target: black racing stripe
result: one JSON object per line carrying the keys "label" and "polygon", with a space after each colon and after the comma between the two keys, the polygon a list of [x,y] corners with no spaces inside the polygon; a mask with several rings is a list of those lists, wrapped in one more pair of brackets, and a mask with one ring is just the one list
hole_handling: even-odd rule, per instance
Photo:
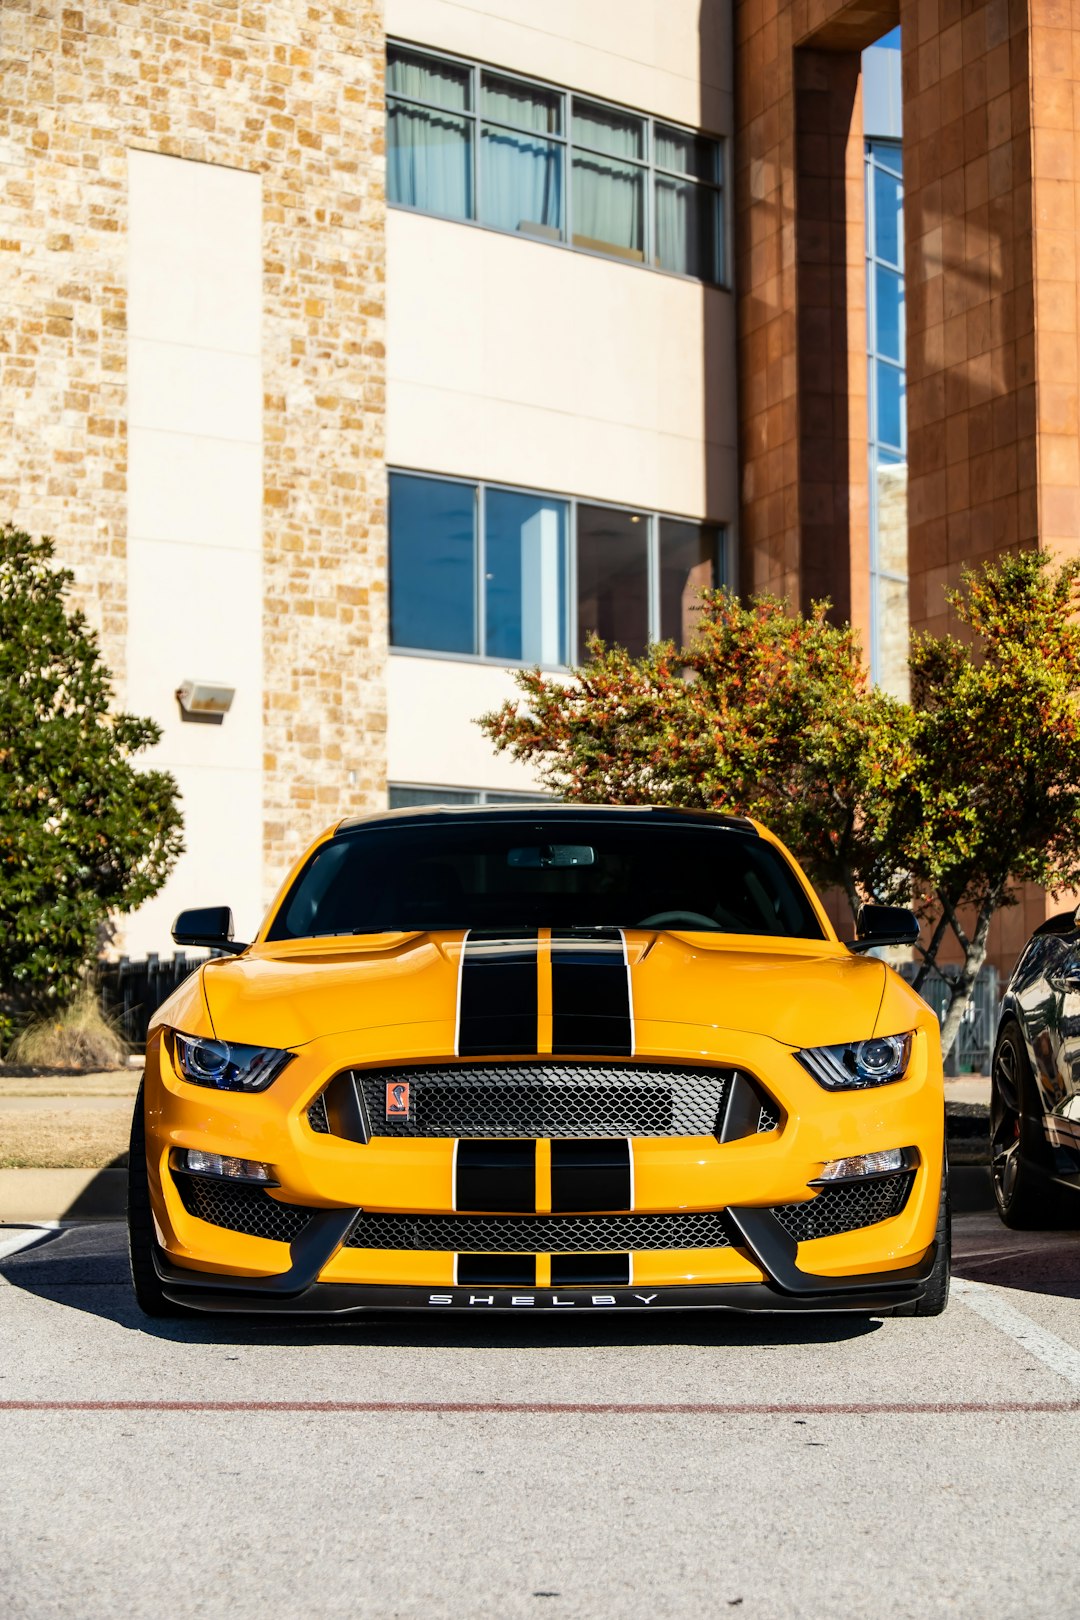
{"label": "black racing stripe", "polygon": [[579,1139],[553,1139],[551,1143],[551,1208],[554,1213],[624,1211],[632,1206],[630,1144],[626,1138]]}
{"label": "black racing stripe", "polygon": [[536,1258],[531,1255],[505,1254],[482,1254],[464,1253],[458,1255],[457,1270],[457,1284],[462,1285],[479,1285],[498,1284],[533,1288],[536,1284]]}
{"label": "black racing stripe", "polygon": [[591,1253],[586,1254],[556,1255],[551,1256],[551,1284],[553,1288],[566,1287],[577,1285],[630,1285],[630,1255]]}
{"label": "black racing stripe", "polygon": [[529,1139],[477,1139],[459,1139],[457,1146],[454,1209],[463,1212],[536,1213],[536,1142]]}
{"label": "black racing stripe", "polygon": [[553,1054],[632,1056],[632,1022],[629,984],[622,933],[616,928],[599,928],[592,930],[553,930],[551,944],[553,1028]]}
{"label": "black racing stripe", "polygon": [[464,944],[461,967],[458,1037],[459,1056],[487,1056],[536,1053],[538,1039],[537,930],[497,932],[471,931]]}

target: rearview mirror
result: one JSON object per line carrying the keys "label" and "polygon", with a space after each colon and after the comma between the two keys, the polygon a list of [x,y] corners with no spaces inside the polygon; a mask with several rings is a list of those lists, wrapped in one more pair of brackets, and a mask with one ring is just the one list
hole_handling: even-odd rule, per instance
{"label": "rearview mirror", "polygon": [[221,906],[188,909],[180,913],[173,925],[172,936],[175,943],[183,946],[204,947],[234,954],[239,954],[248,948],[247,944],[234,941],[233,936],[234,923],[231,907]]}
{"label": "rearview mirror", "polygon": [[511,848],[508,852],[507,861],[508,867],[520,869],[542,869],[590,866],[595,863],[595,852],[592,846],[549,844],[542,846]]}
{"label": "rearview mirror", "polygon": [[855,952],[864,952],[880,946],[903,945],[913,945],[918,941],[920,930],[919,918],[908,908],[867,904],[860,908],[857,919],[857,939],[847,942],[848,948]]}

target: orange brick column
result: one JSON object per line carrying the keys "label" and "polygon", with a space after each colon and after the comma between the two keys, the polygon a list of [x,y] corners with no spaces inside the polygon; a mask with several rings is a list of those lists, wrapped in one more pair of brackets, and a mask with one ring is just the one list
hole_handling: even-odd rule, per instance
{"label": "orange brick column", "polygon": [[832,598],[837,616],[857,623],[868,643],[868,501],[863,170],[859,54],[896,22],[895,3],[861,3],[847,8],[802,0],[778,6],[775,0],[737,0],[735,9],[737,138],[735,195],[740,377],[741,565],[744,588],[777,591],[802,608],[821,595]]}

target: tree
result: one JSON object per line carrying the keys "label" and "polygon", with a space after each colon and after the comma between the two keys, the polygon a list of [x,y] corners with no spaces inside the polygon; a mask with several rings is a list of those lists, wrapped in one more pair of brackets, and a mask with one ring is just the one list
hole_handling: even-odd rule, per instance
{"label": "tree", "polygon": [[935,962],[941,941],[952,935],[964,959],[942,1025],[943,1046],[950,1051],[985,957],[990,924],[999,907],[1015,903],[1020,885],[1034,882],[1055,893],[1080,887],[1080,582],[1080,560],[1057,565],[1043,553],[1030,549],[979,570],[967,570],[949,602],[966,638],[915,636],[911,652],[913,715],[911,780],[892,806],[889,842],[897,861],[913,875],[917,906],[932,924],[926,959]]}
{"label": "tree", "polygon": [[41,1007],[63,1003],[78,989],[107,932],[109,914],[129,912],[159,890],[183,848],[177,786],[169,773],[135,768],[133,757],[159,740],[161,730],[151,720],[111,712],[112,685],[94,634],[83,616],[64,602],[74,576],[54,563],[54,545],[7,525],[0,527],[0,994],[9,1007]]}
{"label": "tree", "polygon": [[985,956],[990,919],[1029,880],[1057,889],[1080,883],[1080,631],[1072,622],[1080,564],[1056,568],[1039,553],[1028,552],[966,576],[951,603],[968,639],[920,637],[912,643],[913,703],[907,705],[869,686],[855,632],[829,623],[825,602],[800,616],[769,595],[741,602],[723,592],[704,594],[697,635],[685,650],[664,643],[637,659],[593,639],[586,663],[565,679],[526,669],[516,676],[521,695],[479,722],[495,746],[532,765],[552,792],[582,802],[650,802],[717,809],[756,816],[773,828],[796,853],[817,886],[842,888],[854,910],[863,899],[916,905],[926,924],[917,987],[936,964],[950,935],[964,958],[943,1023],[943,1049],[951,1050]]}

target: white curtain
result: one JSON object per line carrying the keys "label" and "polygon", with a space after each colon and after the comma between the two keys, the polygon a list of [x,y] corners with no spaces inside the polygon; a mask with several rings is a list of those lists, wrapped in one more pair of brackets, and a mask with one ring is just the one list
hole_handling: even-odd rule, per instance
{"label": "white curtain", "polygon": [[480,216],[484,222],[509,231],[539,229],[544,233],[560,233],[562,224],[563,149],[560,143],[544,138],[561,131],[562,95],[484,73],[480,107],[485,118],[513,128],[502,128],[485,122],[481,130],[480,173]]}
{"label": "white curtain", "polygon": [[[389,200],[429,212],[459,218],[472,218],[472,119],[457,115],[469,108],[469,71],[434,59],[394,52],[388,62],[388,126],[387,181]],[[422,107],[395,100],[396,94],[429,104]]]}
{"label": "white curtain", "polygon": [[576,102],[574,115],[573,230],[576,239],[640,254],[644,248],[645,170],[629,160],[641,155],[643,139],[642,121]]}

